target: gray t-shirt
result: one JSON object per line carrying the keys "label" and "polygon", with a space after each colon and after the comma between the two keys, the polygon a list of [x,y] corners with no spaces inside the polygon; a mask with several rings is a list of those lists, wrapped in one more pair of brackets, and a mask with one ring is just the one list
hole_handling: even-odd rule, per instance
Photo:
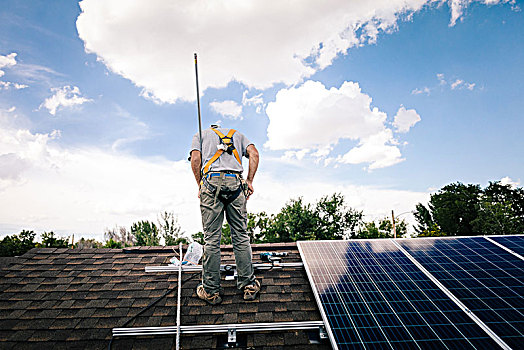
{"label": "gray t-shirt", "polygon": [[[220,138],[212,129],[207,129],[202,131],[202,137],[203,141],[202,143],[203,153],[200,149],[199,137],[198,133],[194,135],[192,140],[191,151],[197,150],[202,152],[202,169],[218,150],[217,146],[220,145]],[[223,152],[221,156],[210,166],[209,171],[226,171],[243,172],[243,167],[238,162],[234,155]],[[246,150],[248,146],[252,144],[247,138],[247,137],[238,131],[236,131],[233,136],[233,144],[238,153],[241,160],[242,160],[242,156],[248,157]],[[230,129],[218,128],[219,131],[226,135]]]}

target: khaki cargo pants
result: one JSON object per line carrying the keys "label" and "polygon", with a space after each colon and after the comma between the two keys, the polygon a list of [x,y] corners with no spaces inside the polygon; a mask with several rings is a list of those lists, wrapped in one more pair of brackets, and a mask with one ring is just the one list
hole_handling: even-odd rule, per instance
{"label": "khaki cargo pants", "polygon": [[[237,287],[242,290],[246,286],[254,283],[255,279],[254,271],[252,263],[252,252],[250,243],[250,239],[247,233],[247,220],[246,199],[243,192],[233,201],[226,206],[217,197],[215,201],[215,194],[202,185],[200,191],[200,207],[201,211],[205,242],[203,257],[203,266],[202,281],[206,292],[211,293],[219,292],[220,288],[220,267],[221,261],[220,248],[220,244],[224,214],[231,229],[231,235],[238,277],[237,280]],[[223,176],[214,176],[208,178],[208,182],[213,186],[218,187],[221,180],[220,190],[236,190],[241,184],[239,177]]]}

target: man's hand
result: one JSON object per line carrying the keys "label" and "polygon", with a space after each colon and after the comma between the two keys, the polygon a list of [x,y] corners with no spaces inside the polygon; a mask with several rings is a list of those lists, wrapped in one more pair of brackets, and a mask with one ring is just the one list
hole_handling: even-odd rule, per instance
{"label": "man's hand", "polygon": [[248,201],[250,197],[254,192],[254,187],[253,189],[252,181],[248,180],[246,180],[246,182],[248,186],[247,196],[246,198]]}
{"label": "man's hand", "polygon": [[248,186],[248,193],[246,198],[249,199],[249,198],[254,192],[253,185],[252,185],[254,177],[258,167],[259,159],[259,154],[256,148],[253,144],[252,144],[247,147],[247,152],[249,160],[249,162],[248,175],[246,179],[246,182]]}
{"label": "man's hand", "polygon": [[191,153],[191,167],[196,181],[198,185],[198,198],[200,198],[200,194],[201,168],[201,158],[200,151],[194,149]]}

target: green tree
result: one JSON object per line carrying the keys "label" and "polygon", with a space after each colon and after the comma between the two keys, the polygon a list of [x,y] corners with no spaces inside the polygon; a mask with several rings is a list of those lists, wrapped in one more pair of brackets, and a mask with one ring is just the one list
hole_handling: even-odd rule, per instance
{"label": "green tree", "polygon": [[524,190],[492,181],[484,190],[478,185],[465,185],[459,182],[445,186],[436,193],[432,195],[427,207],[419,203],[414,213],[418,224],[415,230],[419,236],[464,235],[520,234],[524,232]]}
{"label": "green tree", "polygon": [[103,249],[104,248],[121,249],[122,247],[122,242],[118,242],[113,240],[114,239],[110,239],[103,245]]}
{"label": "green tree", "polygon": [[264,213],[252,216],[251,221],[251,226],[248,221],[248,228],[253,234],[254,242],[288,242],[300,240],[321,240],[340,239],[354,237],[358,234],[358,230],[362,224],[362,213],[346,206],[344,196],[341,194],[336,193],[330,196],[325,196],[313,205],[304,202],[301,197],[291,200],[275,215],[268,216]]}
{"label": "green tree", "polygon": [[315,239],[320,240],[342,239],[346,238],[355,237],[358,233],[358,229],[362,223],[362,212],[354,210],[346,205],[344,196],[340,193],[336,193],[330,196],[324,196],[316,203],[315,213],[318,218],[318,228],[316,234]]}
{"label": "green tree", "polygon": [[32,231],[23,230],[19,235],[5,236],[0,242],[0,256],[18,256],[22,255],[28,251],[36,246],[36,242],[34,240],[36,234]]}
{"label": "green tree", "polygon": [[318,218],[315,213],[310,204],[305,204],[301,196],[297,199],[292,199],[283,207],[279,213],[272,217],[270,224],[262,234],[263,240],[265,242],[290,242],[300,240],[310,240],[315,238],[315,231],[318,226]]}
{"label": "green tree", "polygon": [[99,242],[94,239],[86,239],[82,237],[79,241],[74,244],[74,248],[77,249],[96,248],[101,248],[104,246],[103,243]]}
{"label": "green tree", "polygon": [[437,224],[433,223],[432,225],[425,229],[416,236],[419,237],[435,237],[446,236],[446,234],[440,230],[440,229]]}
{"label": "green tree", "polygon": [[160,218],[158,220],[159,226],[159,230],[164,240],[166,246],[172,246],[179,245],[179,243],[185,244],[189,243],[186,237],[182,237],[183,233],[182,229],[178,221],[178,218],[171,212],[164,211],[164,212],[160,214]]}
{"label": "green tree", "polygon": [[466,236],[482,234],[474,229],[473,222],[479,217],[479,202],[482,191],[479,185],[467,185],[457,182],[445,186],[437,193],[432,195],[429,203],[429,207],[434,221],[442,231],[448,235],[455,236],[455,235]]}
{"label": "green tree", "polygon": [[478,216],[472,223],[475,231],[490,235],[503,234],[520,234],[524,232],[524,191],[521,187],[513,189],[510,185],[505,185],[498,182],[490,182],[488,186],[483,192],[480,199],[479,212]]}
{"label": "green tree", "polygon": [[205,241],[203,231],[202,233],[201,231],[191,235],[191,237],[193,241],[202,244],[200,245],[205,245]]}
{"label": "green tree", "polygon": [[[365,223],[356,238],[366,239],[373,238],[394,238],[393,225],[391,220],[387,218],[383,218],[376,223],[374,221]],[[407,235],[407,225],[403,218],[402,220],[396,221],[395,226],[396,233],[397,237],[401,237]]]}
{"label": "green tree", "polygon": [[68,244],[69,238],[57,237],[56,238],[53,231],[50,232],[45,232],[41,234],[42,243],[41,246],[45,248],[67,248]]}
{"label": "green tree", "polygon": [[418,203],[413,213],[416,220],[417,224],[414,228],[417,235],[421,234],[428,231],[436,225],[433,220],[431,213],[426,206],[425,207],[422,203]]}
{"label": "green tree", "polygon": [[111,241],[119,243],[121,247],[128,247],[134,245],[134,238],[131,232],[126,229],[125,227],[121,226],[116,226],[112,229],[105,228],[104,237],[104,241],[107,242]]}
{"label": "green tree", "polygon": [[132,224],[131,229],[131,233],[134,237],[136,241],[136,246],[155,246],[159,245],[160,241],[158,229],[156,225],[152,222],[148,221],[141,221]]}
{"label": "green tree", "polygon": [[[247,228],[247,232],[249,236],[252,243],[263,243],[259,236],[260,231],[266,228],[268,223],[270,219],[264,211],[260,213],[248,213]],[[221,243],[223,245],[227,245],[232,244],[231,227],[226,221],[222,226]],[[204,240],[204,236],[202,232],[197,233],[192,235],[192,240],[201,244],[205,244]]]}
{"label": "green tree", "polygon": [[380,231],[379,228],[374,221],[369,222],[365,223],[363,227],[356,238],[366,239],[375,238],[388,238],[385,233]]}
{"label": "green tree", "polygon": [[228,223],[224,223],[222,227],[221,242],[222,245],[227,245],[232,244],[231,228],[230,227]]}
{"label": "green tree", "polygon": [[264,236],[272,222],[273,217],[264,212],[257,213],[248,213],[247,231],[252,243],[264,243]]}

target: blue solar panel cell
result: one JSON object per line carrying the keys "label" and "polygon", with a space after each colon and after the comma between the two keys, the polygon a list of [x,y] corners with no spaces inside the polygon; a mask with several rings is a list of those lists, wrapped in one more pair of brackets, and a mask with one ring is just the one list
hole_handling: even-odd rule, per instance
{"label": "blue solar panel cell", "polygon": [[485,239],[481,237],[470,237],[468,238],[422,239],[400,240],[401,246],[435,277],[469,309],[509,345],[514,348],[520,348],[524,339],[524,261]]}
{"label": "blue solar panel cell", "polygon": [[492,237],[488,237],[493,240],[511,250],[523,256],[524,256],[524,236],[490,236]]}
{"label": "blue solar panel cell", "polygon": [[367,348],[451,348],[457,346],[464,348],[497,348],[496,343],[432,282],[391,240],[375,241],[331,241],[299,242],[299,248],[324,319],[329,325],[329,334],[334,346],[340,349]]}

